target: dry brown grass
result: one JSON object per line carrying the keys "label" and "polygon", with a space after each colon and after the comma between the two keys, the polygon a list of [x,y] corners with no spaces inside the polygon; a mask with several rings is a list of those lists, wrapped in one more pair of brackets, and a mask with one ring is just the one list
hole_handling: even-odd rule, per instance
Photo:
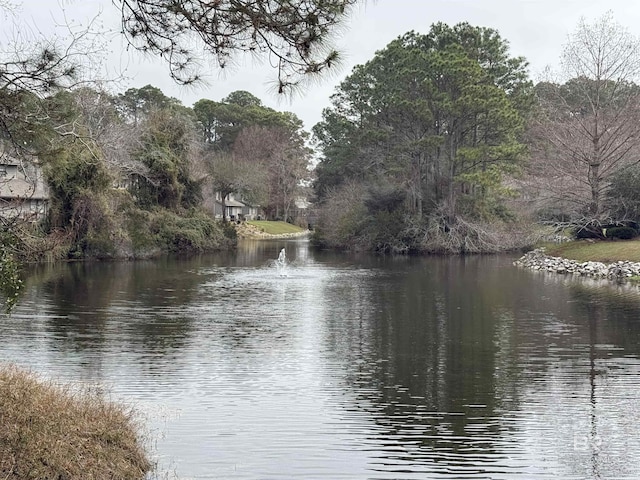
{"label": "dry brown grass", "polygon": [[61,386],[39,379],[34,375],[12,366],[0,366],[0,480],[62,480],[143,479],[152,466],[141,443],[138,425],[130,408],[107,400],[96,391],[67,386]]}

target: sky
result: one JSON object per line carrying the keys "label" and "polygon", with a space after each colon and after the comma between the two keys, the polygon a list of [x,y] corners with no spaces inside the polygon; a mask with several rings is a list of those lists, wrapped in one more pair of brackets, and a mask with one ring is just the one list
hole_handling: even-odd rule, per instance
{"label": "sky", "polygon": [[394,39],[411,30],[426,34],[433,23],[442,22],[452,25],[463,21],[478,26],[494,28],[510,44],[512,56],[523,56],[529,61],[532,80],[540,79],[545,67],[557,68],[563,46],[582,18],[591,23],[609,11],[617,22],[635,35],[640,36],[640,3],[630,0],[367,0],[355,8],[332,42],[343,55],[342,65],[337,69],[332,69],[320,79],[293,96],[282,96],[272,92],[276,71],[248,56],[236,58],[236,66],[221,73],[214,68],[204,69],[204,84],[193,87],[180,86],[171,81],[166,64],[160,59],[144,56],[127,48],[126,42],[119,33],[119,11],[110,0],[0,0],[0,6],[7,3],[17,5],[12,15],[0,15],[0,31],[9,31],[2,24],[13,25],[36,36],[66,29],[68,23],[78,30],[93,21],[95,28],[113,32],[103,36],[101,51],[104,55],[105,76],[112,78],[122,76],[122,80],[110,88],[119,93],[130,87],[138,88],[150,84],[159,88],[167,95],[179,98],[186,107],[203,98],[219,101],[234,90],[247,90],[262,100],[266,106],[295,113],[309,129],[321,119],[322,110],[329,105],[329,98],[337,86],[351,71],[355,65],[365,63]]}

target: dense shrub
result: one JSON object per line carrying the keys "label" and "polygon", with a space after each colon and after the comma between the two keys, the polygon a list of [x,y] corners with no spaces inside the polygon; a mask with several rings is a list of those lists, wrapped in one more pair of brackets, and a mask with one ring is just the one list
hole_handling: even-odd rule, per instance
{"label": "dense shrub", "polygon": [[574,235],[576,239],[605,239],[609,238],[624,239],[630,239],[638,236],[638,224],[634,222],[619,221],[619,222],[602,225],[596,223],[592,223],[576,228]]}
{"label": "dense shrub", "polygon": [[165,252],[199,252],[217,250],[234,246],[235,240],[228,237],[219,223],[202,212],[192,211],[182,216],[165,209],[158,209],[150,212],[146,211],[132,212],[130,223],[130,234],[134,242],[134,250],[140,250],[147,251],[155,249]]}
{"label": "dense shrub", "polygon": [[620,218],[637,220],[640,219],[640,189],[637,188],[640,183],[640,165],[633,165],[619,170],[610,177],[610,185],[605,199],[607,207],[615,218]]}
{"label": "dense shrub", "polygon": [[574,235],[576,239],[600,239],[604,238],[604,234],[600,225],[590,224],[589,225],[581,226],[575,229]]}
{"label": "dense shrub", "polygon": [[471,220],[461,217],[456,217],[455,221],[444,224],[436,218],[432,219],[421,236],[422,240],[418,245],[417,251],[424,253],[449,254],[465,254],[492,253],[521,250],[535,244],[542,237],[542,231],[534,229],[526,222],[483,222],[475,220]]}
{"label": "dense shrub", "polygon": [[638,231],[631,227],[625,226],[618,226],[605,229],[605,236],[608,238],[614,238],[619,239],[626,240],[634,238],[638,236]]}
{"label": "dense shrub", "polygon": [[237,231],[232,222],[223,222],[222,224],[222,228],[224,236],[230,241],[234,243],[237,242],[238,236],[238,235]]}
{"label": "dense shrub", "polygon": [[510,251],[533,245],[542,234],[528,222],[503,221],[499,220],[485,221],[469,220],[463,217],[449,218],[444,211],[434,210],[420,219],[408,214],[406,210],[407,198],[401,191],[387,186],[369,186],[363,183],[350,182],[337,189],[327,191],[323,202],[319,209],[319,218],[312,239],[316,246],[323,247],[373,251],[389,253],[435,253],[439,254],[480,253]]}
{"label": "dense shrub", "polygon": [[77,242],[68,254],[72,258],[106,258],[113,257],[115,253],[112,235],[115,229],[113,213],[110,208],[105,195],[97,195],[89,191],[78,195],[74,203],[71,221]]}
{"label": "dense shrub", "polygon": [[[44,171],[50,195],[50,217],[51,227],[70,227],[80,230],[84,225],[76,225],[78,210],[82,208],[81,203],[88,197],[95,198],[106,193],[110,189],[111,179],[104,163],[93,158],[90,153],[78,145],[73,144],[65,149],[61,149],[47,158]],[[79,235],[83,236],[85,232],[80,231]]]}
{"label": "dense shrub", "polygon": [[356,249],[360,248],[358,241],[363,227],[367,209],[364,204],[366,189],[363,185],[355,182],[350,182],[337,189],[328,191],[325,199],[319,210],[318,224],[313,237],[313,241],[317,246],[333,248]]}

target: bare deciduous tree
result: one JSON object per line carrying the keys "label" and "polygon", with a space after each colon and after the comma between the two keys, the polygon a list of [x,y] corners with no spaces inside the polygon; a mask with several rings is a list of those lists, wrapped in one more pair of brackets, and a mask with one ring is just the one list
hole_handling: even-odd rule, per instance
{"label": "bare deciduous tree", "polygon": [[548,81],[538,84],[537,93],[540,108],[531,128],[534,173],[539,179],[537,185],[543,197],[553,204],[564,203],[573,217],[588,221],[606,220],[607,214],[603,201],[611,176],[622,167],[640,163],[640,89],[636,83],[640,75],[640,40],[614,21],[610,13],[591,24],[581,21],[565,47],[562,59],[563,75],[561,82]]}
{"label": "bare deciduous tree", "polygon": [[112,96],[105,91],[88,87],[82,87],[70,92],[74,106],[78,113],[67,122],[55,127],[58,133],[74,135],[78,140],[82,142],[98,161],[103,161],[113,179],[115,185],[126,186],[128,179],[134,176],[150,179],[148,167],[132,154],[141,148],[141,138],[144,132],[145,125],[131,124],[123,121]]}
{"label": "bare deciduous tree", "polygon": [[230,153],[226,152],[209,150],[206,155],[208,156],[209,174],[211,181],[213,192],[219,192],[221,197],[220,200],[222,207],[222,218],[225,223],[227,220],[227,202],[230,195],[235,194],[242,195],[243,198],[249,196],[255,202],[259,202],[259,193],[264,184],[263,179],[264,177],[261,165],[253,163],[253,159],[235,152]]}
{"label": "bare deciduous tree", "polygon": [[304,145],[304,138],[300,133],[277,127],[251,126],[242,130],[235,141],[233,151],[236,158],[253,165],[256,172],[261,172],[261,177],[259,181],[255,182],[265,201],[264,205],[270,217],[287,219],[291,217],[292,208],[304,181],[309,179],[310,173],[308,169],[310,156],[310,152]]}

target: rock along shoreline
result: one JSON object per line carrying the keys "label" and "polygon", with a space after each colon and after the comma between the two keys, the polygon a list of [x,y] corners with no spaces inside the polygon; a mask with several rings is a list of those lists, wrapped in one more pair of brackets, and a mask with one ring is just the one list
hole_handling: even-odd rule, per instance
{"label": "rock along shoreline", "polygon": [[551,272],[559,274],[569,274],[597,278],[605,278],[613,280],[623,280],[631,277],[640,276],[640,263],[636,263],[627,261],[620,261],[608,264],[600,262],[579,262],[559,257],[546,256],[544,248],[540,248],[529,252],[513,263],[514,265],[535,270]]}

